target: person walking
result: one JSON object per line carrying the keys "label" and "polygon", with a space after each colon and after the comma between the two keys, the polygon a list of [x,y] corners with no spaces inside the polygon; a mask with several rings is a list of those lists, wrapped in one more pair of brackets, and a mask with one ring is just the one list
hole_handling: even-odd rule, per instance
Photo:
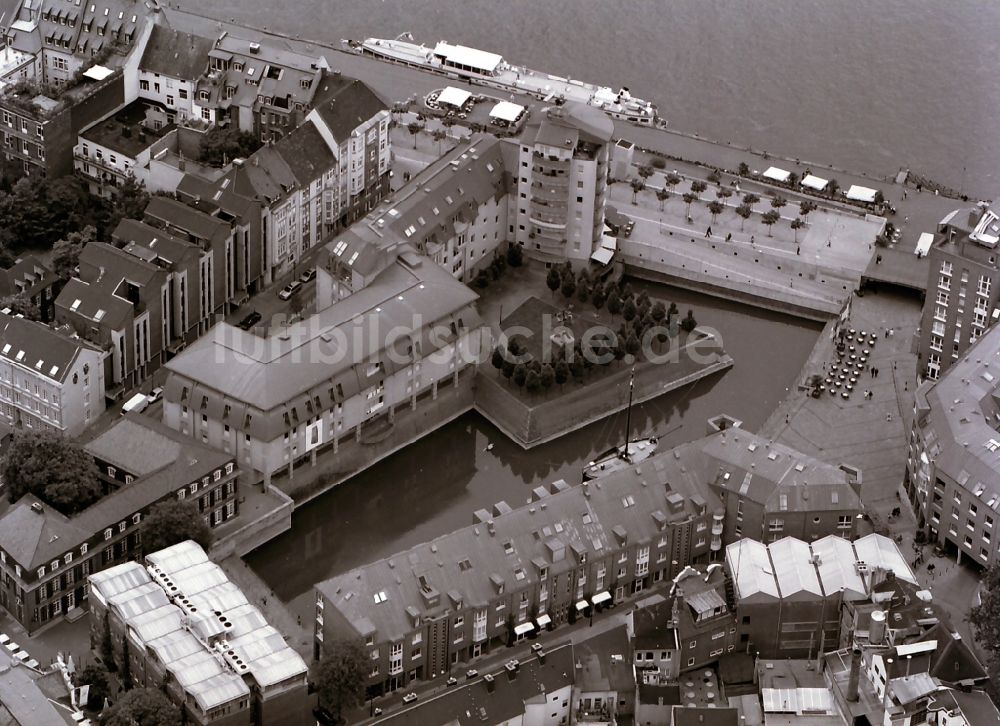
{"label": "person walking", "polygon": [[755,240],[754,235],[751,235],[750,242],[751,246],[755,244]]}
{"label": "person walking", "polygon": [[725,240],[727,243],[732,241],[732,233],[728,233]]}
{"label": "person walking", "polygon": [[712,231],[711,226],[708,226],[705,236],[707,238],[711,238],[712,236]]}
{"label": "person walking", "polygon": [[800,246],[797,246],[796,249],[796,255],[800,255]]}

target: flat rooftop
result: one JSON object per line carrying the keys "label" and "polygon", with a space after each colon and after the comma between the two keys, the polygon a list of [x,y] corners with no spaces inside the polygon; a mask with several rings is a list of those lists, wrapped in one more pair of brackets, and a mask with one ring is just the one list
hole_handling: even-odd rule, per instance
{"label": "flat rooftop", "polygon": [[119,153],[131,159],[135,158],[142,152],[174,128],[174,124],[166,124],[157,129],[145,125],[148,109],[156,109],[166,114],[165,108],[144,100],[136,100],[111,116],[92,125],[79,135],[82,139]]}

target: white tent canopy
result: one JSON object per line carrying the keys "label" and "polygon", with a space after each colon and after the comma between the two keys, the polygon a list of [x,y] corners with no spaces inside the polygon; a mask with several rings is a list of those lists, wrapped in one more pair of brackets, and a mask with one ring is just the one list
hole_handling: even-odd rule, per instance
{"label": "white tent canopy", "polygon": [[790,176],[790,172],[776,167],[771,166],[761,175],[766,178],[781,182],[787,182]]}
{"label": "white tent canopy", "polygon": [[494,106],[489,115],[491,119],[495,119],[509,123],[514,123],[521,115],[525,110],[524,106],[507,101],[501,101]]}
{"label": "white tent canopy", "polygon": [[599,247],[591,256],[591,260],[603,265],[608,264],[612,259],[614,255],[614,250],[604,247]]}
{"label": "white tent canopy", "polygon": [[107,67],[100,65],[94,65],[82,74],[85,77],[97,81],[103,80],[113,74],[113,70]]}
{"label": "white tent canopy", "polygon": [[827,179],[824,179],[808,173],[801,181],[801,185],[818,191],[824,190],[829,183]]}
{"label": "white tent canopy", "polygon": [[930,250],[934,239],[934,235],[930,233],[921,233],[918,240],[915,250],[915,254],[919,256],[926,256]]}
{"label": "white tent canopy", "polygon": [[437,99],[439,104],[460,108],[470,99],[472,94],[465,90],[449,86],[442,91]]}
{"label": "white tent canopy", "polygon": [[846,197],[851,200],[870,203],[875,201],[877,190],[858,185],[852,185],[846,193]]}

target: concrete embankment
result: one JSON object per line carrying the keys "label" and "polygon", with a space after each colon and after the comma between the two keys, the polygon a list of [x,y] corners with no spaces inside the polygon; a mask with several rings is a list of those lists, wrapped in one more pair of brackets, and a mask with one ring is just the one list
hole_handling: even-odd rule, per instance
{"label": "concrete embankment", "polygon": [[[522,448],[527,450],[546,443],[624,410],[628,404],[628,383],[632,367],[623,363],[611,363],[619,370],[602,374],[582,387],[572,383],[548,401],[526,393],[487,369],[478,371],[476,382],[476,410]],[[732,367],[733,359],[711,340],[711,336],[703,335],[699,340],[679,350],[678,360],[663,364],[641,363],[635,366],[635,387],[632,401],[637,404],[679,389]],[[685,351],[694,346],[698,346],[697,359]]]}

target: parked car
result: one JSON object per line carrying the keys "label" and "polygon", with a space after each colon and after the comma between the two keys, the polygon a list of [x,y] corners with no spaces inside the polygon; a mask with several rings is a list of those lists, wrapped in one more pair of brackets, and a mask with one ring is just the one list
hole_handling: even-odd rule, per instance
{"label": "parked car", "polygon": [[161,385],[157,387],[153,388],[147,398],[147,405],[151,405],[161,400],[163,396],[164,389]]}
{"label": "parked car", "polygon": [[457,685],[458,681],[458,679],[453,676],[452,676],[447,679],[446,684],[449,687]]}
{"label": "parked car", "polygon": [[410,692],[403,696],[402,700],[404,704],[409,704],[414,702],[419,698],[415,692]]}
{"label": "parked car", "polygon": [[299,292],[302,287],[302,283],[296,280],[287,285],[278,293],[278,297],[282,300],[288,300]]}
{"label": "parked car", "polygon": [[249,330],[260,321],[262,317],[260,313],[254,310],[253,310],[239,322],[238,327],[244,330]]}
{"label": "parked car", "polygon": [[316,277],[316,268],[310,268],[303,272],[300,276],[299,281],[304,284],[309,282]]}
{"label": "parked car", "polygon": [[633,220],[629,220],[624,227],[624,236],[629,237],[633,231],[635,223]]}
{"label": "parked car", "polygon": [[121,413],[122,415],[133,412],[140,413],[149,405],[149,400],[146,394],[142,393],[136,393],[122,406]]}

